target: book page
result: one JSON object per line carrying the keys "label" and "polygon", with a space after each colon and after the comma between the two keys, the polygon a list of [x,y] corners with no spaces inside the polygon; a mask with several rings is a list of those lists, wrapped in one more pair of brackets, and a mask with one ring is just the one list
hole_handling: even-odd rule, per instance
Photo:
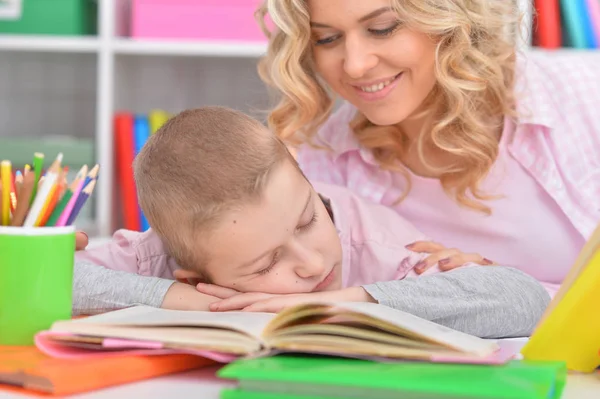
{"label": "book page", "polygon": [[[424,348],[405,347],[370,341],[365,346],[365,341],[358,339],[346,337],[342,338],[333,336],[314,334],[306,334],[308,335],[297,336],[292,339],[291,337],[275,337],[271,343],[279,352],[304,352],[353,357],[357,356],[362,357],[371,357],[397,359],[426,360],[431,360],[434,356],[445,357],[461,358],[461,354],[451,350],[439,347],[434,349]],[[465,360],[470,359],[468,355],[463,355]]]}
{"label": "book page", "polygon": [[[339,324],[303,324],[287,327],[283,329],[272,333],[269,337],[269,344],[280,338],[284,339],[288,338],[294,340],[301,336],[307,336],[311,334],[320,335],[326,334],[331,337],[336,336],[360,339],[364,345],[371,342],[389,344],[397,347],[420,348],[435,350],[445,349],[441,345],[408,338],[369,327],[363,324],[339,321]],[[332,320],[336,319],[335,315]]]}
{"label": "book page", "polygon": [[[357,302],[350,303],[322,303],[305,305],[289,308],[280,313],[269,325],[264,333],[265,337],[285,331],[286,324],[290,325],[290,320],[294,314],[307,315],[310,308],[314,308],[312,317],[306,317],[306,324],[313,324],[318,326],[320,321],[327,323],[327,319],[314,318],[323,314],[339,317],[342,322],[352,321],[355,326],[350,328],[356,328],[357,323],[381,329],[400,336],[432,343],[437,343],[457,351],[482,356],[487,356],[498,350],[498,344],[454,330],[407,313],[380,304]],[[327,335],[327,328],[323,328],[323,333]],[[336,337],[341,342],[345,337]],[[298,324],[302,324],[302,320],[298,319]],[[279,322],[285,320],[285,325]]]}
{"label": "book page", "polygon": [[51,331],[72,332],[76,330],[81,333],[83,325],[90,326],[84,329],[89,332],[93,331],[93,326],[168,327],[203,327],[227,329],[242,332],[260,340],[261,334],[264,328],[275,315],[270,313],[235,312],[181,311],[163,309],[145,306],[136,306],[85,318],[68,321],[58,321],[52,326]]}

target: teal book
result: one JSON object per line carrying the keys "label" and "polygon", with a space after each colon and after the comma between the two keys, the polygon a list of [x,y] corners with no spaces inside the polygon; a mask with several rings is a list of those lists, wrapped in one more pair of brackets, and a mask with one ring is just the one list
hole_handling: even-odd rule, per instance
{"label": "teal book", "polygon": [[218,373],[219,377],[238,381],[238,387],[224,389],[221,393],[221,399],[356,399],[360,398],[379,399],[467,399],[471,398],[508,399],[560,399],[565,384],[567,371],[564,362],[536,362],[515,360],[502,365],[449,364],[420,362],[401,362],[379,363],[363,360],[312,356],[308,357],[283,355],[266,358],[239,360],[224,367]]}
{"label": "teal book", "polygon": [[565,30],[568,36],[568,43],[573,47],[578,49],[595,48],[598,46],[594,35],[593,28],[585,0],[561,0],[560,4]]}

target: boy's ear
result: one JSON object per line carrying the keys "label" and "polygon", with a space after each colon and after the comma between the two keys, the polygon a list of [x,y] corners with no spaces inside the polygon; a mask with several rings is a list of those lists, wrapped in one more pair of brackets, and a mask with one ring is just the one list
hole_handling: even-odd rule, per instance
{"label": "boy's ear", "polygon": [[196,272],[189,270],[181,269],[177,269],[172,272],[174,277],[178,282],[193,285],[195,286],[203,280],[201,276]]}

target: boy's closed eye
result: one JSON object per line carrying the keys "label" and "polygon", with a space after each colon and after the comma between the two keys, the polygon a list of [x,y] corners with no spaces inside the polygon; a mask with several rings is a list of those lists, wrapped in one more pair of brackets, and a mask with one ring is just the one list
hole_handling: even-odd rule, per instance
{"label": "boy's closed eye", "polygon": [[[280,249],[277,249],[270,258],[270,263],[266,266],[259,269],[256,274],[260,275],[264,275],[270,272],[276,265],[280,257],[281,251]],[[316,211],[313,211],[312,215],[308,222],[302,223],[296,227],[296,231],[300,233],[306,232],[313,226],[314,226],[318,219],[318,215]]]}

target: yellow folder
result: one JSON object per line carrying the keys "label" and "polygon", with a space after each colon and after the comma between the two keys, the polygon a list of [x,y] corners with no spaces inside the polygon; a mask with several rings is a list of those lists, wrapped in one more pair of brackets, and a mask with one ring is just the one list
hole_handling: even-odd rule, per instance
{"label": "yellow folder", "polygon": [[534,333],[522,350],[522,354],[526,359],[535,360],[560,360],[565,361],[569,370],[585,372],[590,372],[600,366],[600,225],[583,248],[556,295],[543,316]]}

